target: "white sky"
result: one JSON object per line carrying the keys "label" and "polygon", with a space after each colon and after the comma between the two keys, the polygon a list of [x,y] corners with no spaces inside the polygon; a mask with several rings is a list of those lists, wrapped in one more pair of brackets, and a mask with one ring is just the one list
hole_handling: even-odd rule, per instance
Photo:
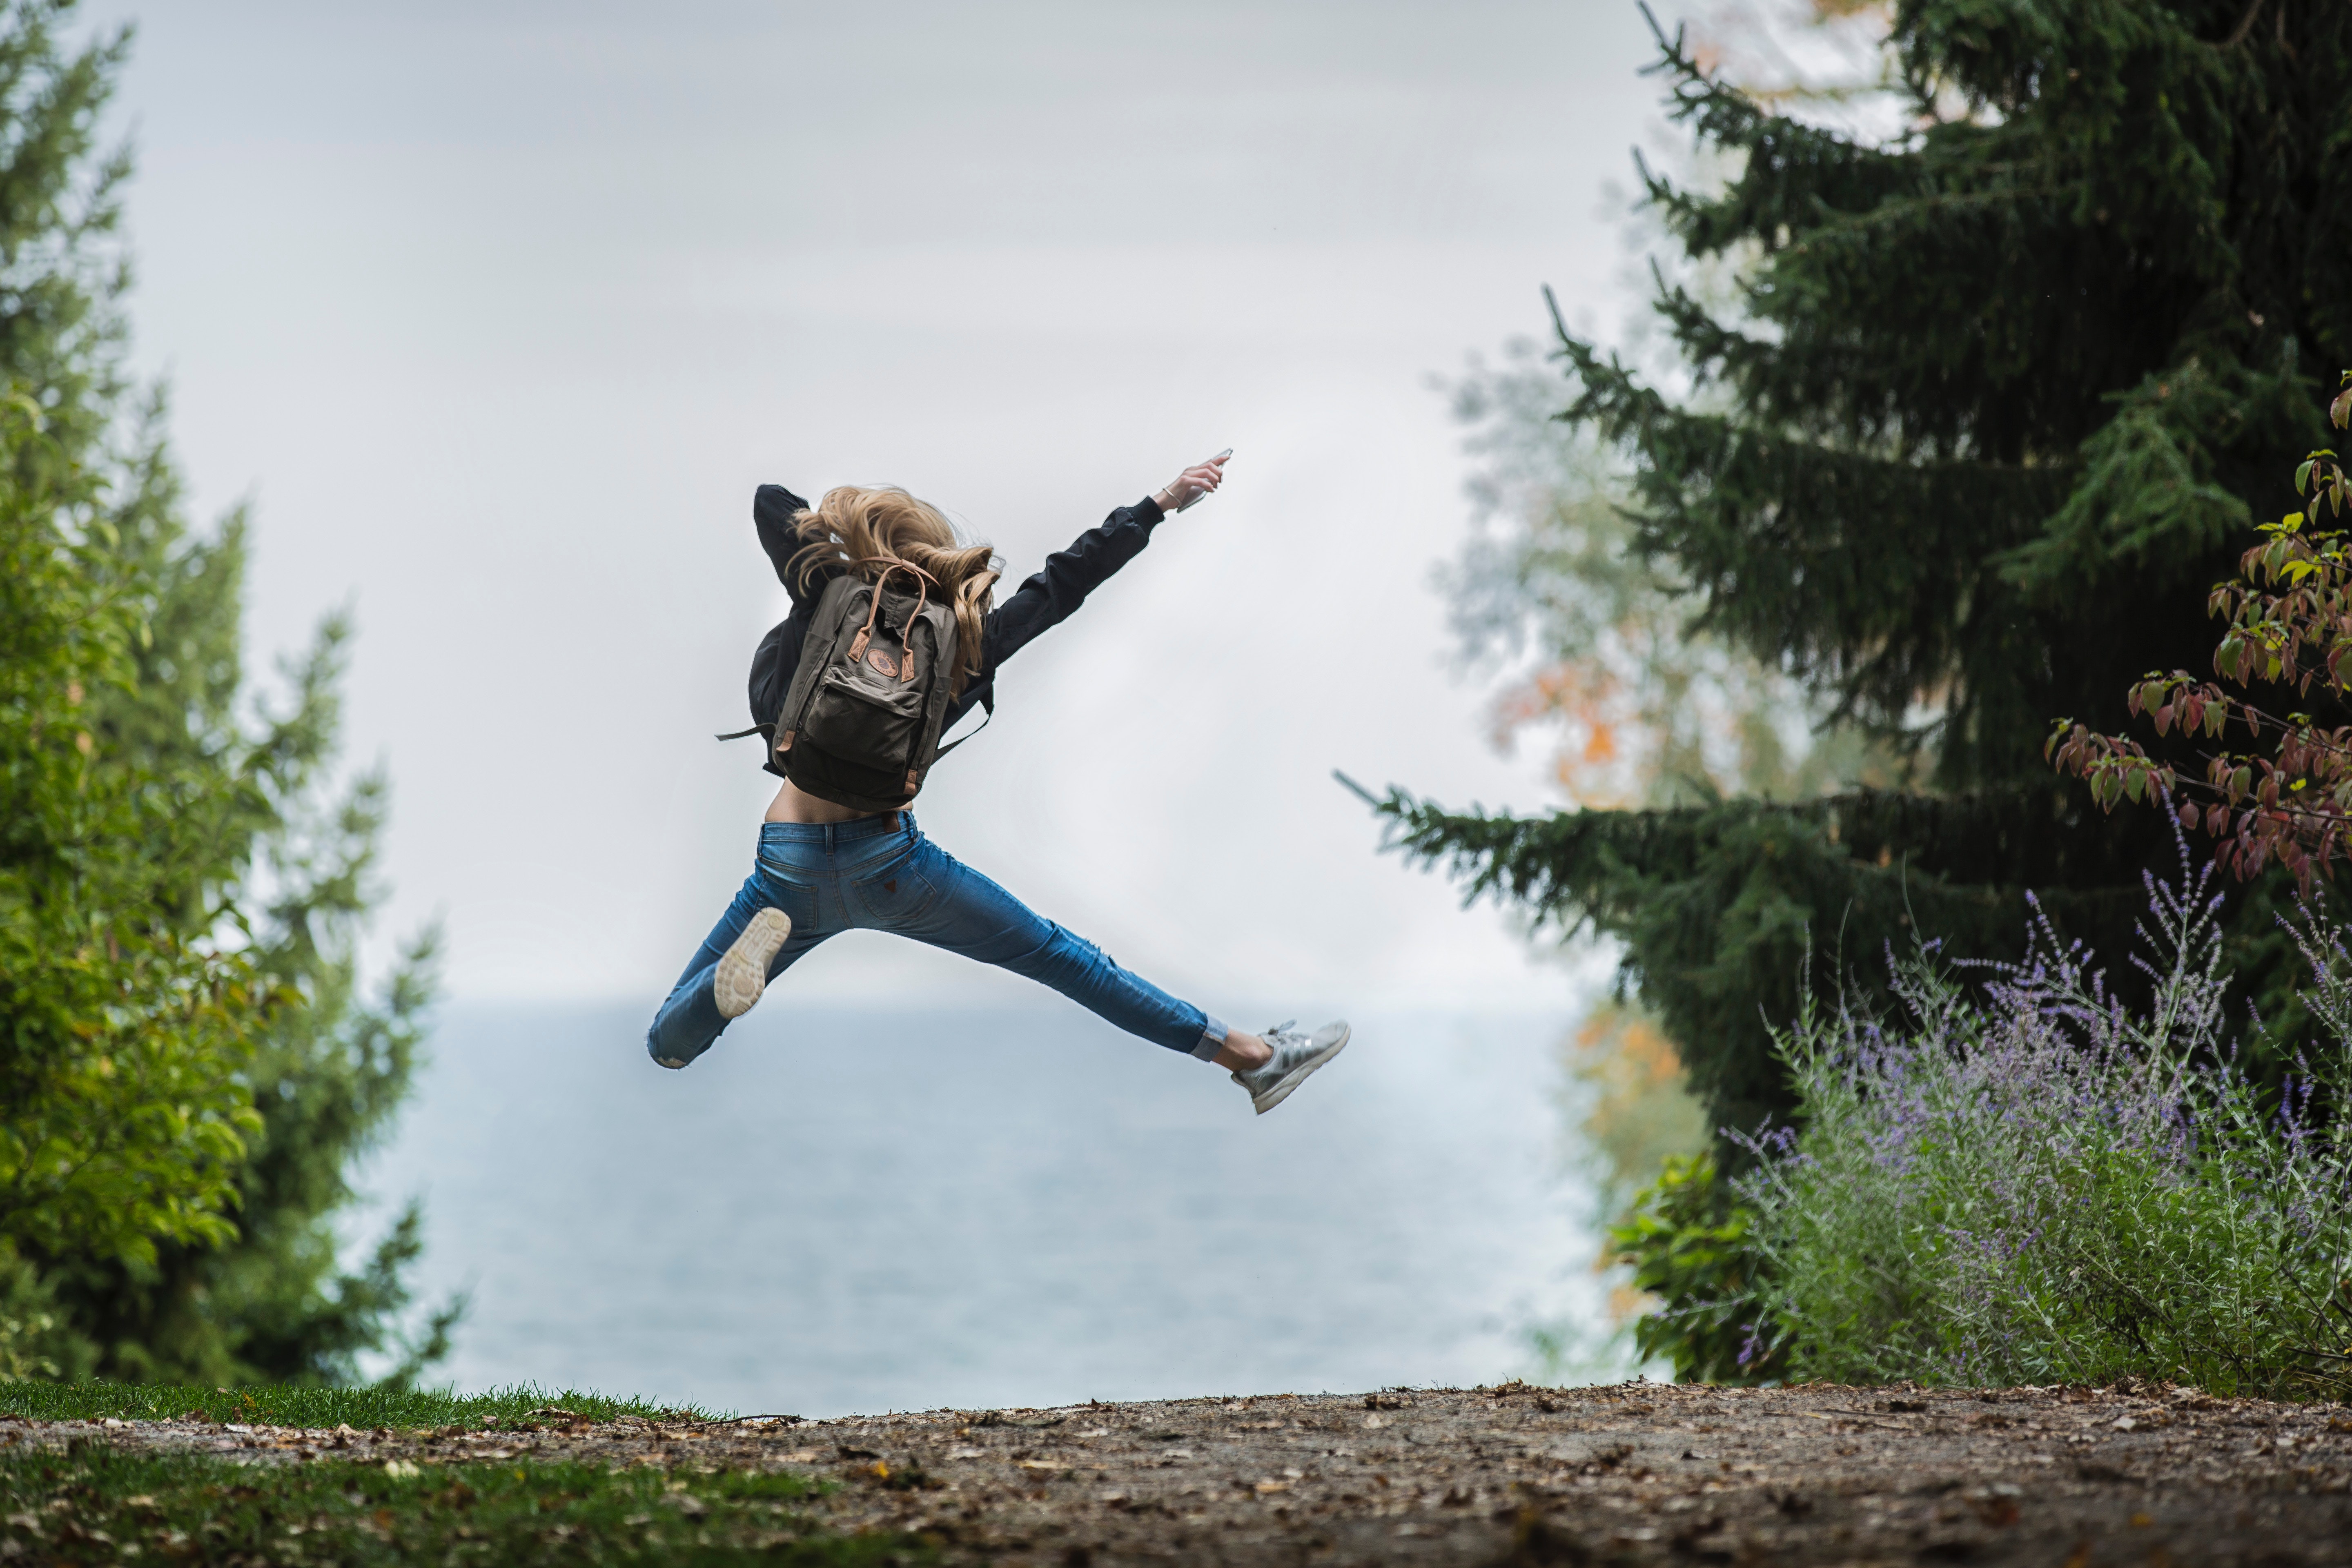
{"label": "white sky", "polygon": [[[96,10],[141,20],[119,104],[142,170],[131,195],[138,363],[174,386],[174,437],[202,518],[247,496],[257,503],[249,637],[260,664],[348,599],[361,631],[347,691],[350,756],[391,768],[388,936],[441,913],[458,996],[642,995],[649,1010],[744,874],[771,781],[739,729],[749,653],[784,606],[748,519],[756,483],[903,482],[999,545],[1014,583],[1083,529],[1219,447],[1236,447],[1226,492],[1180,519],[1078,615],[1004,668],[994,727],[936,773],[917,810],[940,844],[1160,983],[1218,1012],[1405,1002],[1518,1005],[1559,1002],[1564,984],[1491,910],[1462,914],[1451,886],[1375,853],[1376,826],[1328,773],[1523,809],[1550,804],[1539,757],[1498,758],[1485,741],[1483,689],[1457,678],[1432,571],[1467,530],[1461,437],[1426,378],[1542,326],[1540,285],[1600,326],[1625,312],[1624,255],[1603,187],[1630,184],[1630,145],[1659,139],[1646,33],[1631,0],[1282,5],[172,4]],[[1023,984],[882,936],[853,935],[804,962],[790,984],[814,994],[1012,1000]]]}

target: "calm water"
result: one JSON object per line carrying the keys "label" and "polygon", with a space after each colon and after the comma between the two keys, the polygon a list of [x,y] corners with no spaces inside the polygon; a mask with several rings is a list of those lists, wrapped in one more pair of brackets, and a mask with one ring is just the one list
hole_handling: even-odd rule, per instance
{"label": "calm water", "polygon": [[1058,1002],[1021,1013],[793,1011],[770,1000],[686,1073],[656,1070],[642,1054],[645,1008],[447,1008],[400,1134],[366,1173],[379,1195],[425,1197],[430,1247],[418,1278],[427,1295],[467,1289],[474,1305],[446,1373],[467,1390],[521,1380],[809,1415],[937,1406],[1039,1405],[1076,1400],[1487,1381],[1527,1370],[1526,1324],[1591,1308],[1583,1196],[1561,1171],[1552,1049],[1567,1016],[1359,1016],[1349,1050],[1275,1113],[1258,1119],[1221,1072],[1125,1037]]}

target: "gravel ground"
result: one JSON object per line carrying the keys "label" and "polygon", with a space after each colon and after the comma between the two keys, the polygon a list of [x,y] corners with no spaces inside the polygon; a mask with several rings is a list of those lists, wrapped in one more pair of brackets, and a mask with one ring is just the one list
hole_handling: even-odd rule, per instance
{"label": "gravel ground", "polygon": [[938,1411],[824,1421],[764,1416],[727,1423],[585,1422],[543,1409],[536,1430],[324,1432],[186,1422],[9,1423],[0,1442],[60,1445],[77,1439],[215,1452],[233,1462],[299,1462],[323,1458],[407,1465],[529,1457],[657,1465],[680,1472],[746,1467],[798,1468],[842,1483],[811,1510],[832,1529],[916,1530],[938,1540],[950,1562],[1084,1563],[1813,1563],[2352,1564],[2352,1409],[2221,1400],[2161,1386],[1971,1391],[1827,1387],[1748,1391],[1641,1384],[1587,1389],[1403,1390],[1366,1395],[1268,1395],[992,1412]]}

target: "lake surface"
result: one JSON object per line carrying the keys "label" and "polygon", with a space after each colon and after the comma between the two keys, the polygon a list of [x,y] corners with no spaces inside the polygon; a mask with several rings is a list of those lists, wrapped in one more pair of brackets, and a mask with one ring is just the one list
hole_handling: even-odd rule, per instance
{"label": "lake surface", "polygon": [[415,1277],[425,1298],[465,1289],[473,1304],[445,1375],[468,1390],[523,1381],[811,1416],[908,1408],[1041,1405],[1082,1400],[1481,1383],[1529,1371],[1528,1324],[1598,1313],[1587,1197],[1562,1164],[1555,1048],[1570,1016],[1359,1015],[1348,1052],[1263,1119],[1222,1072],[1128,1037],[1057,1001],[1016,1013],[790,1008],[772,997],[684,1073],[654,1068],[641,1049],[647,1006],[449,1006],[395,1140],[366,1167],[363,1184],[382,1199],[425,1198],[429,1249]]}

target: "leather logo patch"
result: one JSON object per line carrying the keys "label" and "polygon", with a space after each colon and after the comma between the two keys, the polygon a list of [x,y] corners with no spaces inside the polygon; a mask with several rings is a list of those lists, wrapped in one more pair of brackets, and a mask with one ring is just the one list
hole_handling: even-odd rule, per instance
{"label": "leather logo patch", "polygon": [[890,652],[884,648],[877,647],[872,649],[865,656],[867,665],[885,677],[896,678],[898,673],[898,664]]}

